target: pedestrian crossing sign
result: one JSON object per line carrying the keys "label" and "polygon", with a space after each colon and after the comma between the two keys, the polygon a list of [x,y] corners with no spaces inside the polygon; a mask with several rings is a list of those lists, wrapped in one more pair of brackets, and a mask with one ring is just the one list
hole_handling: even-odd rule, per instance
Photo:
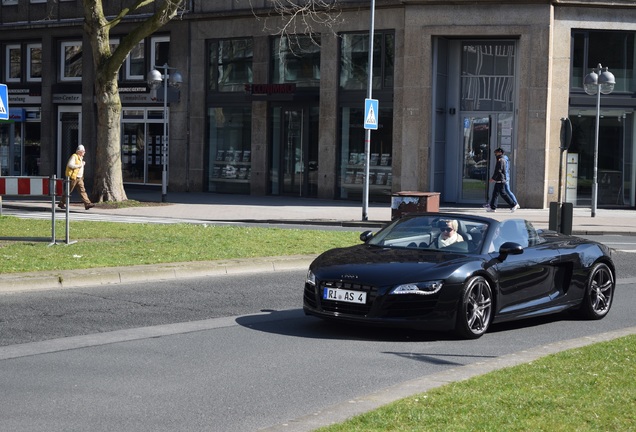
{"label": "pedestrian crossing sign", "polygon": [[9,118],[8,90],[6,84],[0,84],[0,120],[8,120]]}
{"label": "pedestrian crossing sign", "polygon": [[374,99],[369,99],[365,99],[364,122],[364,129],[378,129],[378,100]]}

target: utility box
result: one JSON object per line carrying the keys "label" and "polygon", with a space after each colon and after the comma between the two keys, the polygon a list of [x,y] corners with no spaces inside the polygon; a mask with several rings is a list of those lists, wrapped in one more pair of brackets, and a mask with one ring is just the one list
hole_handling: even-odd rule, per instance
{"label": "utility box", "polygon": [[435,192],[403,191],[392,194],[391,202],[391,219],[394,220],[408,213],[439,212],[440,193]]}

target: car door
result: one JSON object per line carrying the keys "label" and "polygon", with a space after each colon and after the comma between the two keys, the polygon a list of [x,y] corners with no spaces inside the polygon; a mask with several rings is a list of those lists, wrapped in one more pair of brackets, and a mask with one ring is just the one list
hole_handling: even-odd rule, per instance
{"label": "car door", "polygon": [[554,290],[554,281],[560,260],[557,245],[550,243],[535,244],[530,241],[529,228],[523,220],[509,220],[502,223],[500,245],[509,240],[521,244],[524,249],[522,254],[507,256],[505,260],[495,266],[499,279],[499,295],[497,301],[497,314],[503,318],[506,314],[517,315],[521,313],[527,313],[531,315],[533,310],[540,309],[551,301]]}

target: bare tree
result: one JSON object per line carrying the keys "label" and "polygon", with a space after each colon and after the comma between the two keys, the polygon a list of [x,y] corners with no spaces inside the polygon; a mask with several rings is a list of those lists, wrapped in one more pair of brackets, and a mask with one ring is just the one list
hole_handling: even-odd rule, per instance
{"label": "bare tree", "polygon": [[[293,42],[289,48],[293,53],[296,48],[301,50],[296,42],[298,35],[308,35],[315,45],[320,44],[318,39],[314,39],[314,35],[321,33],[320,29],[326,29],[335,34],[334,26],[341,22],[341,4],[343,0],[265,0],[266,5],[269,6],[265,14],[271,17],[276,15],[276,19],[266,19],[263,28],[267,31],[272,31],[281,37],[282,42],[285,38]],[[249,0],[253,13],[257,16],[261,15],[254,6],[253,0]],[[274,22],[274,29],[269,27]],[[282,45],[278,48],[283,49]]]}
{"label": "bare tree", "polygon": [[[121,102],[118,90],[118,73],[126,58],[139,42],[155,32],[175,17],[185,0],[135,0],[131,6],[124,8],[115,16],[109,19],[105,17],[102,0],[82,0],[85,20],[84,29],[91,43],[95,76],[94,87],[97,111],[97,138],[95,160],[95,176],[93,188],[93,196],[95,202],[112,201],[123,201],[127,199],[123,184],[120,144],[121,136],[120,128]],[[129,15],[146,11],[151,11],[150,6],[156,3],[158,5],[155,9],[155,13],[137,25],[120,40],[118,46],[112,51],[110,43],[110,32]]]}

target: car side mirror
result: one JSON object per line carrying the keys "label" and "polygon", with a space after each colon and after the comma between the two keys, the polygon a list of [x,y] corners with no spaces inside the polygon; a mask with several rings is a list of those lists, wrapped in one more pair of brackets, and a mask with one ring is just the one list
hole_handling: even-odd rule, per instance
{"label": "car side mirror", "polygon": [[523,248],[520,244],[513,242],[505,242],[500,246],[499,251],[499,255],[497,259],[502,262],[506,259],[508,255],[518,255],[523,253]]}
{"label": "car side mirror", "polygon": [[373,232],[369,230],[362,232],[359,237],[361,241],[366,243],[368,241],[373,237]]}

